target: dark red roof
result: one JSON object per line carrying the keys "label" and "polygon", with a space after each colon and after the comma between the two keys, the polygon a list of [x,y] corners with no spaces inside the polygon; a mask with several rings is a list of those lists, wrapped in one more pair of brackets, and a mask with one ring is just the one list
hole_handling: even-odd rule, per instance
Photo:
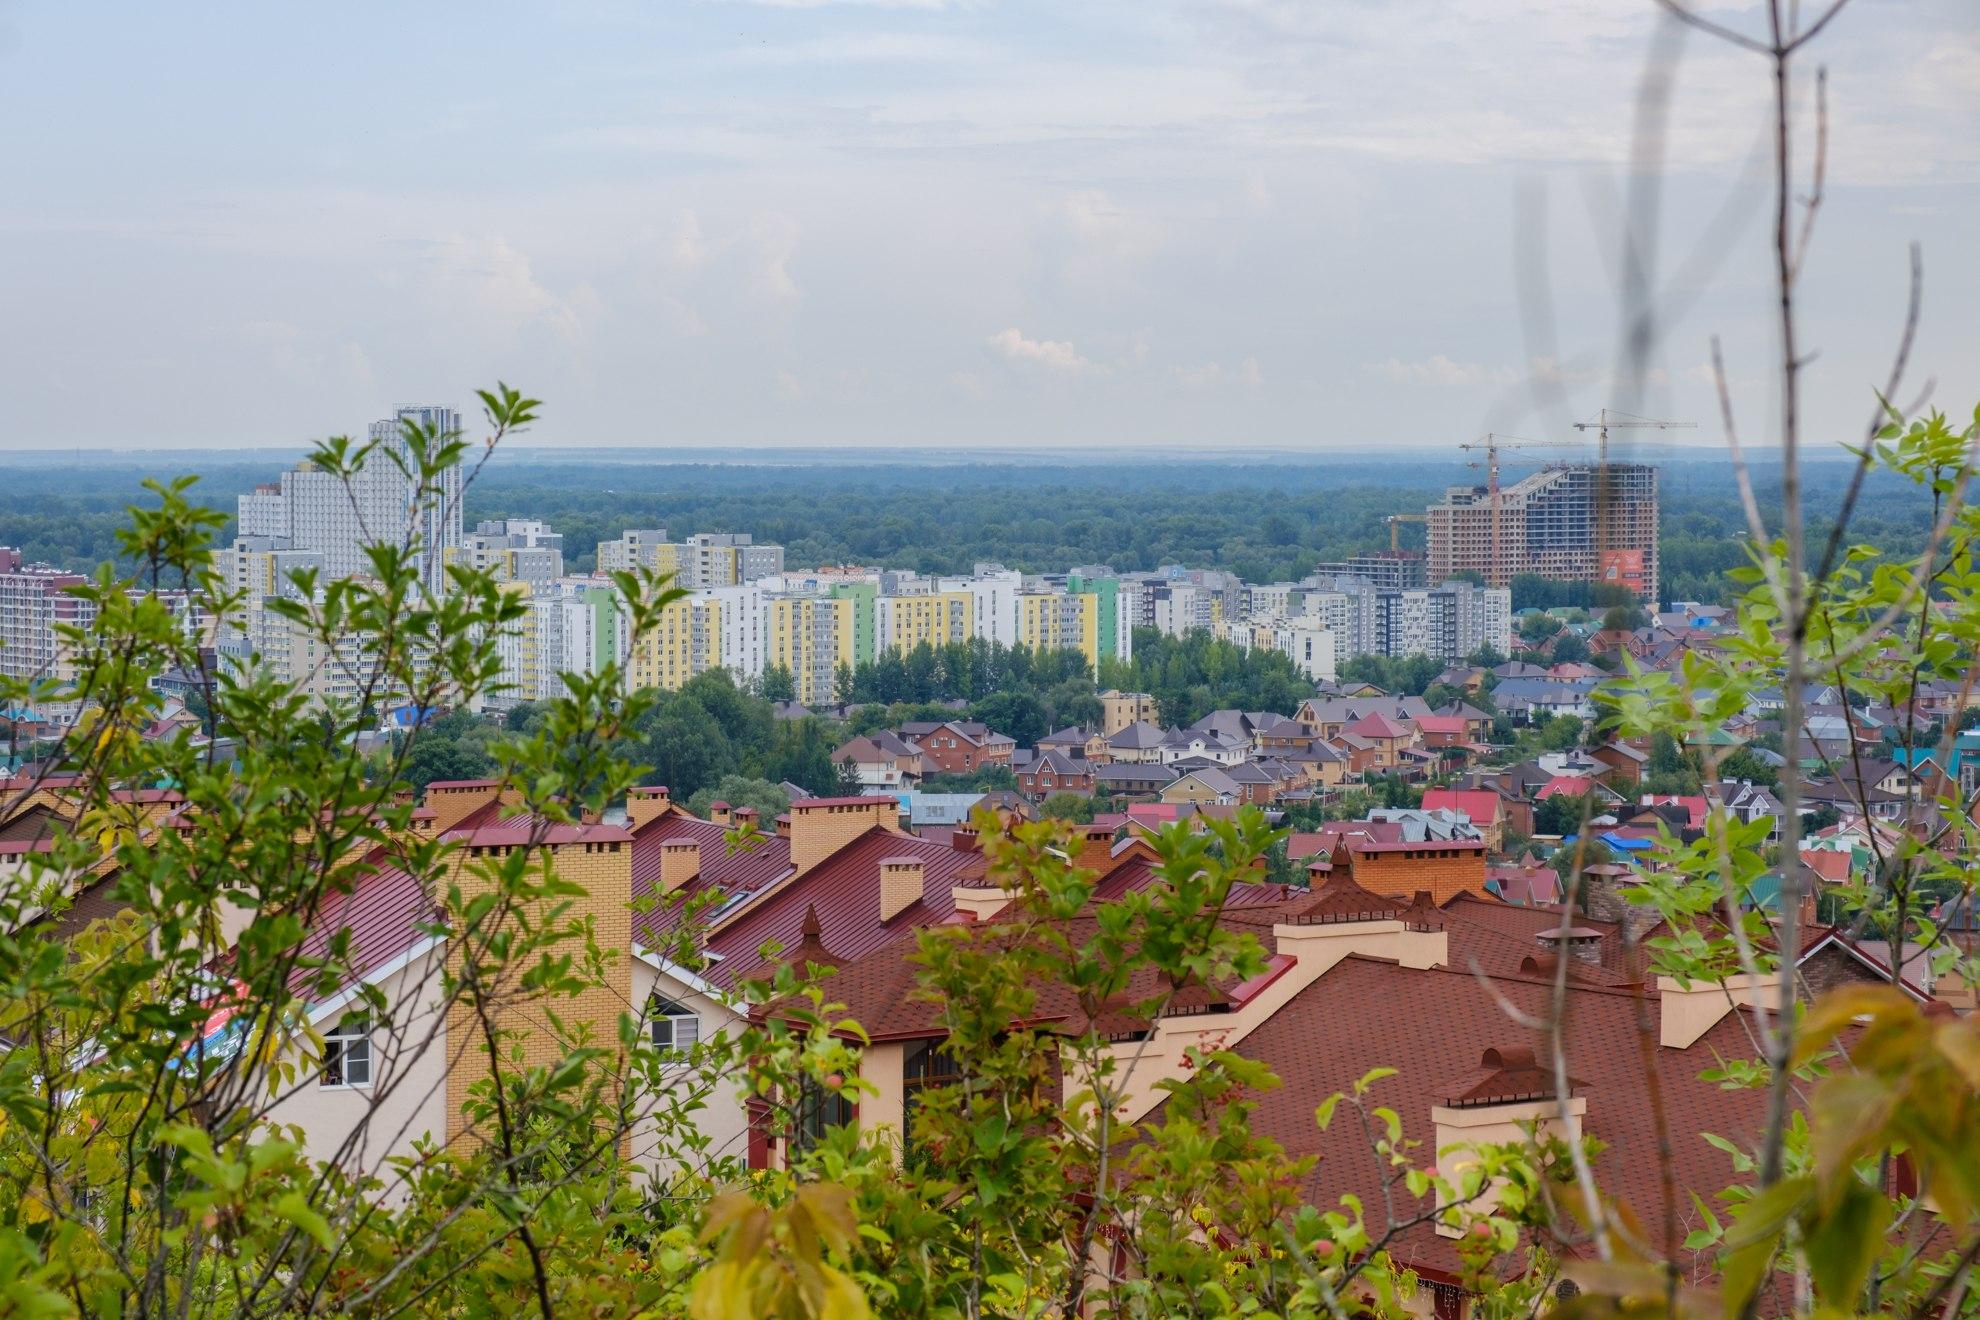
{"label": "dark red roof", "polygon": [[[1477,1078],[1484,1044],[1508,1050],[1545,1051],[1541,1037],[1514,1024],[1493,997],[1493,989],[1535,1019],[1545,1017],[1553,986],[1543,977],[1496,976],[1490,989],[1459,965],[1419,972],[1359,955],[1336,964],[1234,1047],[1239,1054],[1269,1065],[1284,1085],[1258,1095],[1249,1130],[1282,1143],[1290,1154],[1319,1157],[1304,1190],[1314,1205],[1333,1206],[1344,1191],[1359,1191],[1366,1202],[1376,1191],[1365,1140],[1355,1124],[1336,1121],[1323,1132],[1313,1121],[1315,1106],[1371,1067],[1388,1064],[1400,1072],[1376,1084],[1368,1099],[1398,1112],[1407,1138],[1434,1146],[1431,1109],[1454,1098],[1453,1083]],[[1576,1093],[1587,1099],[1586,1130],[1606,1147],[1594,1160],[1600,1186],[1621,1196],[1642,1222],[1659,1222],[1661,1206],[1653,1115],[1647,1103],[1635,1016],[1643,1006],[1635,993],[1570,981],[1565,1046]],[[1749,1148],[1764,1118],[1765,1092],[1723,1089],[1698,1077],[1715,1057],[1747,1057],[1752,1047],[1738,1013],[1730,1013],[1688,1050],[1653,1049],[1675,1141],[1676,1186],[1706,1195],[1733,1180],[1727,1157],[1702,1139],[1709,1132]],[[1459,1266],[1451,1243],[1426,1225],[1410,1230],[1394,1248],[1397,1263],[1453,1276]],[[1398,1215],[1415,1210],[1398,1187]]]}
{"label": "dark red roof", "polygon": [[348,928],[350,935],[349,957],[351,966],[360,979],[409,951],[428,934],[423,928],[433,923],[438,915],[420,880],[392,864],[380,851],[371,858],[376,869],[362,875],[349,893],[330,892],[324,896],[299,948],[303,958],[322,958],[335,935]]}
{"label": "dark red roof", "polygon": [[[984,861],[980,853],[873,827],[792,881],[776,888],[708,939],[707,948],[721,959],[708,972],[709,979],[726,987],[763,969],[762,946],[773,940],[786,952],[799,944],[806,911],[816,908],[820,942],[836,961],[852,961],[900,937],[903,932],[948,920],[956,911],[952,889],[966,878],[981,877]],[[923,864],[923,897],[884,923],[880,919],[880,868],[883,861],[918,860]]]}
{"label": "dark red roof", "polygon": [[[635,901],[651,897],[660,877],[662,844],[672,841],[691,840],[700,844],[700,873],[682,891],[679,901],[656,901],[649,912],[634,912],[633,938],[651,947],[677,925],[686,900],[713,889],[730,899],[758,892],[791,871],[789,840],[777,834],[765,834],[749,848],[730,851],[724,827],[681,812],[669,812],[634,832],[631,861],[631,893]],[[698,920],[711,921],[721,902],[699,913]]]}

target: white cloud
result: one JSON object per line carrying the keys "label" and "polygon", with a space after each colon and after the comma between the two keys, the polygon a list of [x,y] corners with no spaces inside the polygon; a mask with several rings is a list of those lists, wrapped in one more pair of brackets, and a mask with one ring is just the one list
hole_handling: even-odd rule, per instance
{"label": "white cloud", "polygon": [[1518,382],[1519,375],[1513,368],[1457,361],[1442,353],[1420,361],[1406,361],[1393,357],[1369,366],[1372,372],[1394,383],[1448,387],[1466,387],[1482,385],[1509,385]]}
{"label": "white cloud", "polygon": [[1071,341],[1030,339],[1013,326],[990,336],[986,342],[992,350],[1013,363],[1033,365],[1062,374],[1081,374],[1104,369],[1079,353]]}
{"label": "white cloud", "polygon": [[1232,367],[1216,361],[1171,368],[1173,377],[1187,388],[1206,389],[1235,384],[1247,388],[1256,388],[1262,385],[1264,379],[1261,367],[1255,358],[1246,357]]}

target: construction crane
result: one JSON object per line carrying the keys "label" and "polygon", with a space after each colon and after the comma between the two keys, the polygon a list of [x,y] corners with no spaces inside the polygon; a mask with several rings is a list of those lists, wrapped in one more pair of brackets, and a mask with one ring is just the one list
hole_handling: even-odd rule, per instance
{"label": "construction crane", "polygon": [[1386,517],[1391,539],[1391,552],[1400,551],[1399,534],[1399,526],[1403,523],[1427,523],[1427,514],[1394,514]]}
{"label": "construction crane", "polygon": [[1596,431],[1598,436],[1598,459],[1595,496],[1597,520],[1597,576],[1605,570],[1607,558],[1611,549],[1611,507],[1614,502],[1613,484],[1609,470],[1607,450],[1610,430],[1668,429],[1695,429],[1695,422],[1657,420],[1606,408],[1600,409],[1596,419],[1572,424],[1578,432]]}
{"label": "construction crane", "polygon": [[[1570,441],[1550,441],[1489,433],[1480,440],[1459,444],[1459,449],[1467,451],[1482,449],[1486,453],[1483,465],[1487,473],[1488,507],[1490,511],[1490,562],[1487,581],[1494,585],[1506,585],[1499,578],[1509,580],[1510,575],[1503,572],[1499,471],[1499,450],[1504,449],[1519,449],[1563,445],[1575,443]],[[1468,466],[1475,468],[1482,465],[1473,460]]]}

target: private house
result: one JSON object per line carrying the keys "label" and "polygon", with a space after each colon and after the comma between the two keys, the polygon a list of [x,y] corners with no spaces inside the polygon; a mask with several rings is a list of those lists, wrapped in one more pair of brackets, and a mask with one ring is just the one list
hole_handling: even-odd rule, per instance
{"label": "private house", "polygon": [[940,722],[908,722],[901,727],[899,734],[919,749],[930,774],[968,774],[986,766],[1011,764],[1015,740],[974,721],[952,720]]}
{"label": "private house", "polygon": [[845,743],[831,755],[835,765],[852,765],[861,788],[874,791],[891,791],[914,787],[923,777],[924,756],[918,747],[892,731],[880,730],[872,734],[856,737]]}
{"label": "private house", "polygon": [[1035,801],[1059,792],[1090,794],[1094,786],[1094,768],[1091,763],[1057,751],[1047,751],[1035,756],[1017,772],[1020,790]]}

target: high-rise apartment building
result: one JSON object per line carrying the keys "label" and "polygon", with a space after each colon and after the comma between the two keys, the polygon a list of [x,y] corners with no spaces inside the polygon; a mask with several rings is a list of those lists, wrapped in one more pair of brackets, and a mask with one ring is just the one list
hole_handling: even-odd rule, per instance
{"label": "high-rise apartment building", "polygon": [[806,595],[773,597],[767,603],[765,633],[765,663],[786,668],[793,674],[796,699],[806,705],[825,704],[837,699],[837,669],[853,663],[853,602],[850,598]]}
{"label": "high-rise apartment building", "polygon": [[1092,592],[1076,593],[1030,592],[1019,597],[1019,645],[1033,650],[1079,650],[1097,670],[1099,658],[1099,599]]}
{"label": "high-rise apartment building", "polygon": [[1510,591],[1504,588],[1481,587],[1471,582],[1456,580],[1423,591],[1376,590],[1376,651],[1390,657],[1425,655],[1444,661],[1458,661],[1488,645],[1502,655],[1510,653]]}
{"label": "high-rise apartment building", "polygon": [[69,588],[85,584],[87,578],[40,563],[24,563],[20,550],[0,546],[0,672],[12,678],[73,679],[69,658],[72,650],[57,633],[62,626],[85,628],[95,619],[95,605],[70,594]]}
{"label": "high-rise apartment building", "polygon": [[458,549],[447,556],[449,562],[457,562],[477,570],[492,571],[499,580],[543,583],[564,576],[563,537],[538,520],[511,519],[482,521],[473,532],[464,536]]}
{"label": "high-rise apartment building", "polygon": [[1426,511],[1427,566],[1432,582],[1474,572],[1492,587],[1508,586],[1515,574],[1532,573],[1552,579],[1613,585],[1654,602],[1659,592],[1657,468],[1649,465],[1612,463],[1606,466],[1566,465],[1538,471],[1499,491],[1497,501],[1485,487],[1454,487]]}
{"label": "high-rise apartment building", "polygon": [[677,570],[677,559],[672,553],[666,553],[664,569],[662,547],[672,548],[665,529],[627,530],[616,540],[599,542],[596,551],[596,568],[599,573],[625,572],[646,569],[671,573]]}
{"label": "high-rise apartment building", "polygon": [[678,689],[691,678],[724,663],[721,649],[723,602],[708,593],[694,593],[665,605],[652,628],[632,640],[628,677],[635,688],[655,687],[666,690]]}
{"label": "high-rise apartment building", "polygon": [[[216,623],[215,649],[220,662],[239,668],[259,666],[314,701],[351,701],[392,695],[377,690],[377,659],[369,637],[348,631],[327,641],[309,626],[269,607],[271,600],[308,600],[294,576],[299,570],[314,569],[322,576],[326,557],[322,552],[293,549],[272,544],[273,537],[239,537],[232,548],[216,554],[216,571],[241,601],[229,615]],[[321,595],[320,580],[313,594]]]}
{"label": "high-rise apartment building", "polygon": [[891,650],[907,651],[924,644],[935,647],[968,641],[975,636],[973,594],[967,591],[951,590],[918,595],[876,596],[875,647],[880,652]]}
{"label": "high-rise apartment building", "polygon": [[1362,552],[1343,560],[1316,565],[1305,581],[1349,576],[1366,579],[1375,586],[1406,590],[1423,589],[1427,584],[1426,561],[1422,552],[1410,550],[1378,550]]}
{"label": "high-rise apartment building", "polygon": [[371,424],[367,435],[374,448],[361,470],[346,480],[304,461],[278,480],[237,497],[237,527],[239,536],[265,539],[284,548],[320,553],[323,572],[332,577],[359,576],[372,571],[364,548],[378,543],[410,546],[422,579],[435,593],[444,590],[444,565],[462,544],[462,477],[458,466],[447,470],[421,495],[417,474],[411,474],[409,428],[438,439],[459,432],[459,414],[446,407],[420,406],[399,409],[394,416]]}
{"label": "high-rise apartment building", "polygon": [[629,530],[613,541],[598,543],[597,564],[600,573],[644,569],[670,576],[674,585],[692,590],[750,584],[783,572],[784,549],[781,545],[756,544],[747,533],[700,533],[679,542],[668,541],[664,529]]}

